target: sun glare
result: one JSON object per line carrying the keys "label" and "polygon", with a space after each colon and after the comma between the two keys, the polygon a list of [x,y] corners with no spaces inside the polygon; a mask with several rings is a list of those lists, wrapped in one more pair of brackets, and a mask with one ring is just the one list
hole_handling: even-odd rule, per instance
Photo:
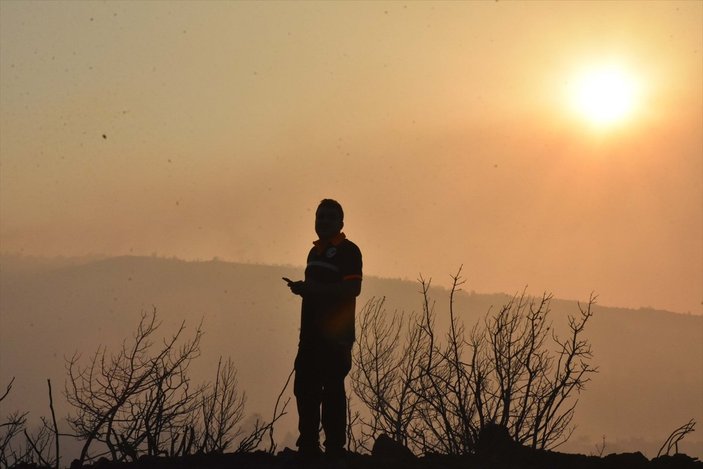
{"label": "sun glare", "polygon": [[605,67],[591,70],[581,73],[575,81],[571,94],[572,105],[578,114],[584,118],[591,124],[599,128],[607,128],[623,122],[633,116],[637,103],[639,88],[637,81],[633,76],[623,69],[616,67]]}

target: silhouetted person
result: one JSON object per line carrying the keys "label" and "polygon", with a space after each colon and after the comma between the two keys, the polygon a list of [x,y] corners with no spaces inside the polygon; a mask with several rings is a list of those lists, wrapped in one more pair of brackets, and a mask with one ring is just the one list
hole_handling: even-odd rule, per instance
{"label": "silhouetted person", "polygon": [[362,272],[362,257],[359,248],[342,234],[344,212],[340,204],[332,199],[323,199],[317,208],[315,220],[315,230],[319,238],[308,254],[304,281],[287,281],[292,293],[302,296],[300,339],[295,365],[294,393],[296,397],[299,419],[299,436],[297,443],[301,456],[314,458],[320,454],[319,437],[320,419],[325,433],[325,454],[335,457],[343,455],[346,438],[346,398],[344,380],[351,367],[351,351],[355,336],[355,304],[361,288]]}

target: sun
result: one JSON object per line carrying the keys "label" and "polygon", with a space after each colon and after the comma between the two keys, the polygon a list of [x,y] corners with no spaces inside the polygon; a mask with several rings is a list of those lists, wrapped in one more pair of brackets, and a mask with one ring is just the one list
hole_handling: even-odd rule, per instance
{"label": "sun", "polygon": [[624,123],[634,115],[637,107],[640,87],[638,81],[633,74],[621,67],[615,66],[605,66],[580,72],[574,81],[570,92],[571,104],[575,112],[596,128],[607,128]]}

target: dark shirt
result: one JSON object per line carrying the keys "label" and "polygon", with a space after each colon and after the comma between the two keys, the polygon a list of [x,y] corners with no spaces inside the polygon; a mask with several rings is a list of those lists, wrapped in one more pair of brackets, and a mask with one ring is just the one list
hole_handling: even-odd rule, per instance
{"label": "dark shirt", "polygon": [[344,285],[353,288],[333,288],[329,293],[304,295],[302,303],[300,338],[301,345],[325,342],[333,342],[350,345],[355,341],[355,311],[356,297],[359,293],[359,285],[362,278],[362,257],[359,248],[341,233],[328,243],[316,241],[308,256],[304,280],[322,284],[336,284],[340,286],[348,282],[356,283]]}

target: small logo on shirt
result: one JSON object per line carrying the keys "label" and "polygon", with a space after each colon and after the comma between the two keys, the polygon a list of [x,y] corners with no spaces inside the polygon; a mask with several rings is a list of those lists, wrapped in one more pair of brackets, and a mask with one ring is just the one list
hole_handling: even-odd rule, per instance
{"label": "small logo on shirt", "polygon": [[327,258],[331,258],[335,256],[337,252],[336,248],[334,247],[332,247],[328,249],[325,254]]}

